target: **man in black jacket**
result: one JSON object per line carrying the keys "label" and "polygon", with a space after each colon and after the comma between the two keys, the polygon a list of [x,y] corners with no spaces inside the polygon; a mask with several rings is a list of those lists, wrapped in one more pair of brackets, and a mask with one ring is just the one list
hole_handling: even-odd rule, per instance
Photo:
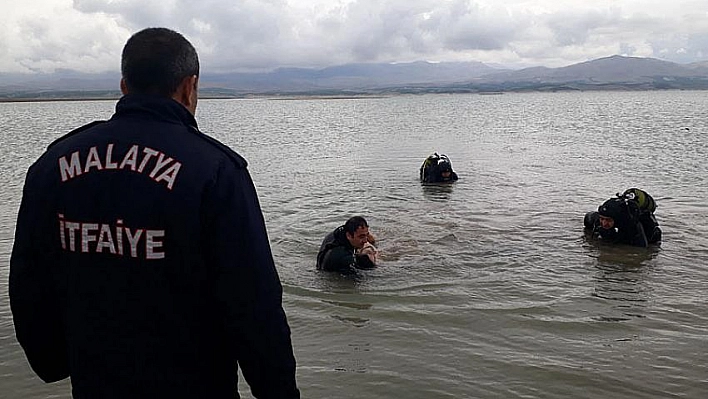
{"label": "man in black jacket", "polygon": [[360,216],[355,216],[347,220],[344,225],[339,227],[327,235],[322,242],[317,258],[317,269],[328,271],[350,272],[356,269],[369,269],[376,266],[366,254],[357,254],[357,250],[361,250],[366,244],[372,240],[372,236],[369,232],[369,227],[365,219]]}
{"label": "man in black jacket", "polygon": [[274,263],[259,202],[244,159],[224,145],[198,131],[195,119],[199,65],[196,49],[181,35],[165,28],[148,28],[133,35],[123,48],[121,89],[123,94],[110,121],[91,123],[55,141],[28,170],[11,259],[10,296],[16,335],[34,371],[47,383],[71,377],[74,398],[237,398],[237,371],[239,364],[255,398],[299,398],[289,327],[282,306],[282,289]]}

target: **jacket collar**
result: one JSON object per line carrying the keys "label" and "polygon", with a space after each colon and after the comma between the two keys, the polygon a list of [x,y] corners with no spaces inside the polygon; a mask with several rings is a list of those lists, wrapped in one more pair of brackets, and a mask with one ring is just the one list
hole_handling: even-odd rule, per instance
{"label": "jacket collar", "polygon": [[184,106],[173,99],[155,95],[133,94],[126,94],[117,102],[115,116],[138,115],[144,115],[174,123],[178,123],[197,128],[197,123],[193,115]]}

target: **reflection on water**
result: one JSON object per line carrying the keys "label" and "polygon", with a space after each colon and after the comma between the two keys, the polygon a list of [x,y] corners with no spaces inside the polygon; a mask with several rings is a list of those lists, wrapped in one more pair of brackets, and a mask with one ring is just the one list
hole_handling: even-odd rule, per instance
{"label": "reflection on water", "polygon": [[360,318],[356,317],[348,317],[336,315],[333,315],[332,318],[351,325],[355,327],[362,327],[366,325],[369,321],[369,319]]}
{"label": "reflection on water", "polygon": [[661,251],[659,246],[651,246],[647,248],[641,248],[624,245],[612,245],[591,237],[585,233],[587,254],[594,259],[593,265],[596,269],[593,296],[608,301],[612,307],[613,315],[604,315],[595,317],[599,321],[609,321],[614,322],[631,320],[631,318],[644,318],[648,309],[648,305],[652,300],[653,291],[651,285],[654,263]]}
{"label": "reflection on water", "polygon": [[428,199],[433,201],[444,202],[449,200],[453,192],[454,187],[455,183],[421,183],[422,188],[424,196]]}
{"label": "reflection on water", "polygon": [[599,239],[591,237],[590,233],[585,230],[585,243],[584,247],[588,250],[588,256],[596,259],[599,267],[618,267],[631,269],[640,267],[648,264],[653,260],[657,258],[661,251],[661,245],[652,245],[646,248],[635,247],[627,245],[617,245],[605,242]]}
{"label": "reflection on water", "polygon": [[356,303],[337,301],[328,301],[327,300],[323,301],[323,302],[331,304],[337,306],[345,307],[353,309],[361,310],[365,310],[369,309],[373,306],[372,305],[367,303],[366,304]]}
{"label": "reflection on water", "polygon": [[353,268],[349,268],[351,269],[332,272],[318,270],[316,271],[317,275],[314,282],[317,289],[323,292],[331,293],[344,294],[357,293],[361,285],[366,283],[370,277],[366,270],[361,270]]}

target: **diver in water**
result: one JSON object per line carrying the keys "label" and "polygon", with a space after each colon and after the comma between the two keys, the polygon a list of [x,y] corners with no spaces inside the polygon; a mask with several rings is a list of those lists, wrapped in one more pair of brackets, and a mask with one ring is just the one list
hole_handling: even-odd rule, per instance
{"label": "diver in water", "polygon": [[636,188],[627,189],[623,194],[609,199],[599,206],[597,212],[588,212],[584,218],[584,224],[586,231],[590,232],[592,236],[606,241],[640,247],[646,247],[651,244],[655,244],[661,241],[662,232],[653,213],[656,208],[656,204],[651,196],[644,191]]}
{"label": "diver in water", "polygon": [[324,238],[317,256],[317,269],[327,271],[350,272],[356,269],[371,269],[376,267],[376,258],[378,252],[374,246],[375,239],[369,231],[369,227],[365,219],[360,216],[355,216],[347,220],[345,224],[339,227],[330,233]]}
{"label": "diver in water", "polygon": [[435,153],[426,158],[420,168],[420,180],[424,183],[446,183],[458,180],[457,174],[453,171],[451,163],[449,159],[446,155],[439,155]]}

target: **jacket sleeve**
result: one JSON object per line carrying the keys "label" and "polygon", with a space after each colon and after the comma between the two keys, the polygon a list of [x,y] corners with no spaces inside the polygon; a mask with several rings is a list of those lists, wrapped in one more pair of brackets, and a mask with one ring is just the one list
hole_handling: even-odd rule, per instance
{"label": "jacket sleeve", "polygon": [[53,266],[57,266],[58,248],[56,244],[58,233],[58,216],[49,214],[38,189],[32,190],[31,168],[24,189],[16,226],[15,237],[10,263],[9,289],[10,303],[16,336],[26,355],[31,367],[40,378],[46,382],[53,382],[69,377],[67,350],[59,296],[52,270]]}
{"label": "jacket sleeve", "polygon": [[263,217],[252,180],[246,168],[227,163],[220,168],[213,186],[206,195],[203,210],[207,238],[204,243],[208,262],[216,269],[215,293],[230,347],[254,396],[259,399],[300,397],[295,380],[295,369],[296,365],[291,342],[290,331],[282,305],[282,287],[274,263]]}

